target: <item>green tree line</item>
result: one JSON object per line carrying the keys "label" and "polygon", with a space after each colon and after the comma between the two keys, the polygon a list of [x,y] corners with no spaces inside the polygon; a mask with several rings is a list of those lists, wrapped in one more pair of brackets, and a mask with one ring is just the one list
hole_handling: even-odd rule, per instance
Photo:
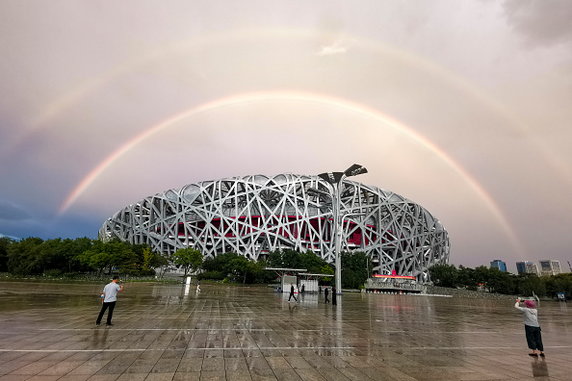
{"label": "green tree line", "polygon": [[471,290],[483,289],[490,292],[494,292],[502,294],[528,296],[536,295],[541,296],[555,297],[557,293],[564,292],[568,298],[572,296],[572,273],[566,273],[553,276],[538,276],[534,274],[527,274],[517,275],[484,266],[474,268],[442,264],[444,265],[434,265],[429,269],[432,280],[436,286],[455,288],[465,288]]}
{"label": "green tree line", "polygon": [[87,238],[42,240],[34,237],[16,241],[3,237],[0,241],[0,272],[8,272],[14,275],[42,275],[57,276],[63,274],[86,273],[108,274],[114,272],[132,275],[155,275],[155,268],[169,264],[167,258],[157,253],[152,252],[146,245],[132,245],[128,243],[117,241],[104,242]]}
{"label": "green tree line", "polygon": [[[241,283],[269,283],[275,280],[276,274],[264,268],[269,267],[294,268],[305,268],[309,273],[334,274],[334,267],[312,252],[301,253],[293,250],[280,250],[269,253],[266,259],[258,261],[252,261],[236,253],[224,253],[212,258],[205,258],[201,252],[193,248],[180,249],[169,256],[154,252],[147,245],[135,245],[115,240],[107,242],[85,238],[44,240],[34,237],[16,241],[3,237],[0,241],[0,272],[7,272],[17,276],[34,275],[58,276],[68,274],[88,273],[99,275],[117,273],[138,276],[155,275],[158,269],[165,269],[169,266],[176,266],[186,275],[190,273],[196,273],[200,279],[208,279]],[[360,288],[369,276],[371,265],[366,253],[342,253],[342,288]],[[331,284],[332,278],[324,277],[320,280],[320,284]]]}

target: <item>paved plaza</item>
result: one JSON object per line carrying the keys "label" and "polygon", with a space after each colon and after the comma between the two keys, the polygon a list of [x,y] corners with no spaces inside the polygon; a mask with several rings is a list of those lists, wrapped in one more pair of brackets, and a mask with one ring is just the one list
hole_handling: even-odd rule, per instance
{"label": "paved plaza", "polygon": [[200,294],[193,287],[171,284],[126,283],[115,310],[112,327],[94,325],[100,306],[98,297],[103,284],[65,284],[30,282],[0,282],[0,380],[314,380],[572,380],[572,310],[564,303],[542,302],[539,313],[547,359],[533,359],[528,356],[522,319],[510,300],[469,299],[421,296],[345,293],[339,305],[324,304],[322,296],[308,294],[300,297],[300,303],[287,303],[288,294],[276,294],[271,288],[258,286],[248,287],[202,284]]}

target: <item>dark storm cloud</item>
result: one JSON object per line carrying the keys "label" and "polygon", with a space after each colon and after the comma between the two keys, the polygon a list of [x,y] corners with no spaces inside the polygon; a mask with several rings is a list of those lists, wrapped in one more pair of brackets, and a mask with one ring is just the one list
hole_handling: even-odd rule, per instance
{"label": "dark storm cloud", "polygon": [[11,202],[4,200],[0,200],[0,220],[19,221],[28,219],[30,217],[29,213],[19,206]]}
{"label": "dark storm cloud", "polygon": [[550,45],[561,43],[568,43],[572,42],[572,1],[566,0],[505,0],[504,5],[505,14],[508,24],[525,38],[526,42],[533,46]]}

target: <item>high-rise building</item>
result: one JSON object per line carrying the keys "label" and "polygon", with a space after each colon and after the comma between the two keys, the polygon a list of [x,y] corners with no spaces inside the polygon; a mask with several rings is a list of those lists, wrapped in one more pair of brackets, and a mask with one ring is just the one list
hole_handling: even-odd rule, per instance
{"label": "high-rise building", "polygon": [[507,267],[505,262],[501,260],[497,259],[494,260],[490,262],[490,267],[499,269],[502,272],[507,272]]}
{"label": "high-rise building", "polygon": [[540,271],[541,275],[556,275],[561,273],[560,261],[556,260],[541,260],[539,261],[540,267]]}
{"label": "high-rise building", "polygon": [[538,268],[536,264],[532,262],[528,261],[523,261],[521,262],[516,262],[517,271],[519,275],[524,274],[534,274],[538,275]]}

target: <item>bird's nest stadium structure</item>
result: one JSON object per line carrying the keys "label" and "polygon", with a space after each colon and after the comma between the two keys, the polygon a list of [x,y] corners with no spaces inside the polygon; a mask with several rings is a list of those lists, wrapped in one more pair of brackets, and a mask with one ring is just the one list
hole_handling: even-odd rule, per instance
{"label": "bird's nest stadium structure", "polygon": [[[332,199],[326,196],[330,191],[329,184],[318,176],[281,174],[273,177],[257,175],[202,182],[187,185],[179,189],[172,189],[146,198],[122,209],[104,223],[99,232],[99,238],[105,241],[115,238],[135,244],[146,244],[156,251],[169,254],[181,248],[194,247],[208,257],[227,252],[235,252],[253,260],[265,258],[270,251],[292,249],[302,252],[311,251],[333,264],[335,257],[335,225],[332,212]],[[397,194],[374,187],[347,180],[341,185],[339,202],[342,252],[363,251],[371,257],[373,265],[372,274],[396,274],[416,276],[420,280],[427,279],[427,269],[434,264],[448,263],[450,246],[448,234],[440,222],[421,206]]]}

